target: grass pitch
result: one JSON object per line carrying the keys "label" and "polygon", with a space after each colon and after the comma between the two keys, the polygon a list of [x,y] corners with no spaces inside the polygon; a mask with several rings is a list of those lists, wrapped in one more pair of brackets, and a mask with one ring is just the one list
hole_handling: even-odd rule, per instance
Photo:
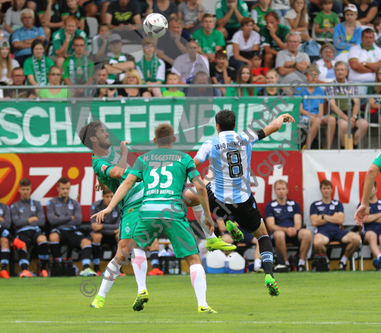
{"label": "grass pitch", "polygon": [[[221,275],[207,275],[208,290],[207,295],[208,303],[219,313],[214,315],[198,314],[196,300],[189,275],[177,276],[147,277],[147,285],[150,296],[150,301],[142,312],[133,312],[132,307],[137,291],[134,276],[118,277],[107,297],[105,305],[102,309],[93,309],[89,305],[93,297],[85,297],[80,291],[80,283],[86,280],[93,281],[99,289],[101,278],[38,278],[26,279],[14,278],[0,281],[0,332],[172,332],[309,332],[381,332],[379,281],[381,277],[379,272],[344,272],[310,273],[282,273],[275,276],[281,293],[279,297],[270,297],[265,286],[263,274]],[[92,285],[88,284],[84,289],[91,293]]]}

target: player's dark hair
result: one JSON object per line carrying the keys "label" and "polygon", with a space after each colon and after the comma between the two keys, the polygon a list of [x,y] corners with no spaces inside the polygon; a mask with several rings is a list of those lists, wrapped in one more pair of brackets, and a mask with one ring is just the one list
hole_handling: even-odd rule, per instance
{"label": "player's dark hair", "polygon": [[61,177],[57,182],[57,186],[60,184],[65,184],[70,183],[70,180],[69,179],[65,177]]}
{"label": "player's dark hair", "polygon": [[81,128],[80,132],[79,133],[79,137],[84,145],[90,149],[92,150],[93,149],[93,145],[90,139],[92,136],[96,136],[96,132],[98,128],[102,126],[102,123],[99,121],[92,121],[87,125]]}
{"label": "player's dark hair", "polygon": [[331,186],[329,187],[333,188],[331,181],[330,181],[326,179],[324,181],[323,179],[320,183],[320,189],[324,186]]}
{"label": "player's dark hair", "polygon": [[102,196],[106,195],[110,193],[114,193],[108,188],[104,188],[102,192]]}
{"label": "player's dark hair", "polygon": [[27,186],[31,186],[31,181],[29,179],[25,178],[24,178],[19,181],[19,185],[20,187]]}
{"label": "player's dark hair", "polygon": [[216,125],[217,124],[221,127],[221,131],[225,131],[234,130],[236,123],[236,116],[234,112],[229,110],[220,110],[215,116]]}
{"label": "player's dark hair", "polygon": [[165,123],[158,125],[155,130],[155,137],[157,141],[158,146],[163,146],[170,145],[173,141],[174,132],[174,128],[169,124]]}

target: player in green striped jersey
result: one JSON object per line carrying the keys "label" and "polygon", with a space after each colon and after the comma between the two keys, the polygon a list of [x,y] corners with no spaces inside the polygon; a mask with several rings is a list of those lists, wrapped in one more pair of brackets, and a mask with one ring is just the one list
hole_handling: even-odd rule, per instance
{"label": "player in green striped jersey", "polygon": [[[139,180],[144,182],[144,193],[143,202],[139,215],[139,220],[134,231],[134,240],[141,249],[150,245],[161,232],[165,232],[172,244],[176,257],[185,257],[190,267],[191,282],[194,288],[198,302],[198,313],[217,313],[206,303],[206,282],[205,273],[199,257],[197,245],[194,234],[186,218],[186,207],[183,201],[184,189],[187,178],[195,185],[205,214],[206,224],[210,231],[215,230],[211,219],[207,194],[205,187],[191,157],[183,152],[172,149],[176,139],[173,127],[168,124],[160,124],[155,130],[154,142],[157,144],[157,148],[139,157],[129,174],[119,187],[108,207],[95,215],[98,223],[102,222],[105,215],[109,214],[118,203]],[[144,295],[138,294],[135,304],[140,305],[144,304]]]}

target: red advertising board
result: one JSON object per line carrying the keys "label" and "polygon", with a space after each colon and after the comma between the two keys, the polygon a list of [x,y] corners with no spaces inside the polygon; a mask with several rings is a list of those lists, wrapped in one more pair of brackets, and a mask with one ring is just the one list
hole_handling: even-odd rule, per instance
{"label": "red advertising board", "polygon": [[[18,190],[18,182],[23,178],[29,178],[32,183],[32,198],[41,201],[44,206],[51,199],[57,195],[56,183],[61,176],[69,178],[71,183],[70,197],[78,200],[82,207],[83,221],[89,221],[91,203],[101,198],[101,193],[95,191],[96,178],[91,166],[91,153],[47,153],[45,154],[0,154],[0,201],[9,205],[19,199]],[[256,178],[255,185],[253,177],[252,189],[259,207],[263,215],[265,206],[273,198],[273,184],[278,179],[285,179],[289,184],[289,198],[299,202],[303,208],[302,181],[302,164],[300,152],[286,151],[287,158],[280,154],[276,155],[272,152],[253,152],[251,166]],[[200,167],[200,173],[205,174],[208,161]],[[189,210],[188,219],[194,219],[192,211]],[[284,163],[283,167],[279,165],[272,166],[276,163]],[[259,176],[258,167],[263,175]],[[195,152],[189,154],[194,157]]]}

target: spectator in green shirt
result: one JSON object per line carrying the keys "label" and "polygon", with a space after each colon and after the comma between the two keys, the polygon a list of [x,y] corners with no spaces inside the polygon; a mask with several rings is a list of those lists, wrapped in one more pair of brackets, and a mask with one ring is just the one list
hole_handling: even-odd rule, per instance
{"label": "spectator in green shirt", "polygon": [[49,88],[41,89],[38,92],[38,97],[43,98],[49,99],[54,98],[67,98],[72,96],[71,92],[67,89],[54,88],[54,86],[58,86],[61,85],[62,75],[62,73],[59,67],[54,65],[54,66],[50,67],[48,75]]}
{"label": "spectator in green shirt", "polygon": [[315,31],[318,38],[332,38],[334,31],[334,27],[340,23],[337,14],[332,11],[334,0],[320,0],[320,4],[322,8],[322,11],[318,13],[318,14],[315,18],[314,22],[315,26]]}
{"label": "spectator in green shirt", "polygon": [[216,8],[217,30],[222,32],[225,39],[231,39],[235,32],[237,32],[240,28],[240,23],[243,18],[249,16],[247,4],[242,0],[221,0],[216,3]]}
{"label": "spectator in green shirt", "polygon": [[265,15],[265,18],[267,25],[260,30],[261,45],[263,48],[265,53],[264,60],[264,67],[273,68],[274,61],[278,53],[278,51],[287,49],[286,41],[286,37],[290,31],[288,27],[279,24],[279,15],[275,12],[270,12]]}
{"label": "spectator in green shirt", "polygon": [[173,73],[169,73],[167,76],[166,80],[166,84],[171,85],[175,86],[174,87],[164,90],[162,94],[164,98],[165,97],[185,97],[185,93],[181,91],[178,90],[176,86],[179,84],[179,77],[177,74]]}
{"label": "spectator in green shirt", "polygon": [[[243,88],[239,88],[229,87],[231,88],[227,88],[225,97],[231,96],[231,97],[235,96],[242,97],[255,96],[257,91],[253,88],[255,87]],[[237,76],[236,83],[239,84],[252,84],[253,78],[252,74],[251,69],[248,65],[242,65],[239,70]]]}
{"label": "spectator in green shirt", "polygon": [[193,34],[192,38],[198,41],[202,51],[202,55],[204,55],[208,58],[209,62],[215,62],[215,53],[220,50],[226,45],[223,34],[219,31],[214,29],[215,27],[215,23],[214,16],[208,13],[203,15],[202,21],[202,25],[203,29],[196,30]]}
{"label": "spectator in green shirt", "polygon": [[251,10],[251,19],[252,17],[255,23],[254,30],[259,33],[261,28],[266,26],[266,24],[265,15],[269,12],[273,11],[274,10],[270,8],[271,0],[258,0],[258,3],[253,6]]}
{"label": "spectator in green shirt", "polygon": [[[94,68],[94,64],[92,60],[86,56],[85,57],[84,51],[86,46],[85,39],[80,36],[76,36],[73,40],[74,54],[65,60],[63,64],[63,72],[64,70],[63,78],[66,85],[89,85],[93,82]],[[79,89],[75,89],[76,96],[83,96],[85,89],[81,88]]]}
{"label": "spectator in green shirt", "polygon": [[52,38],[53,44],[53,49],[51,58],[56,64],[58,66],[62,69],[62,65],[66,58],[72,55],[74,51],[73,48],[73,40],[75,36],[80,36],[84,38],[87,51],[87,38],[86,33],[77,28],[78,23],[77,19],[69,15],[64,22],[64,28],[60,29],[54,33]]}

